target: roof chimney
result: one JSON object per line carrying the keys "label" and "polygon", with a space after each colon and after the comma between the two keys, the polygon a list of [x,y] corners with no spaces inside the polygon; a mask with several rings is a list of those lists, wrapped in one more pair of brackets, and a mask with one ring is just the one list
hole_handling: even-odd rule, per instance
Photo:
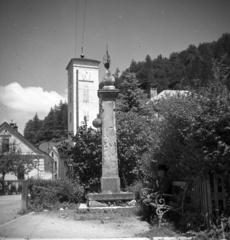
{"label": "roof chimney", "polygon": [[13,122],[13,121],[12,119],[10,125],[13,129],[15,125]]}
{"label": "roof chimney", "polygon": [[18,127],[15,122],[13,129],[14,127],[14,130],[18,131]]}
{"label": "roof chimney", "polygon": [[157,95],[157,88],[155,87],[151,87],[150,90],[150,99],[154,99]]}

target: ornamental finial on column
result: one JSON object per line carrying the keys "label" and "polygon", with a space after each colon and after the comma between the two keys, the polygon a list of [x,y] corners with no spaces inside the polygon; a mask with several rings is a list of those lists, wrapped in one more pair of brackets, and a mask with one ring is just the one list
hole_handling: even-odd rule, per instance
{"label": "ornamental finial on column", "polygon": [[104,87],[102,88],[113,89],[114,89],[115,79],[113,75],[111,73],[109,69],[111,61],[110,56],[108,52],[108,45],[106,48],[106,53],[103,58],[103,62],[105,69],[106,67],[106,72],[102,80]]}

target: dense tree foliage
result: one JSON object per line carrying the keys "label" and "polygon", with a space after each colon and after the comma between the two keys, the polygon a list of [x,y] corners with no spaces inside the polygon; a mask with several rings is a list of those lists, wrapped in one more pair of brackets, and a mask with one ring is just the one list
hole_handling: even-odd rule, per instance
{"label": "dense tree foliage", "polygon": [[[159,93],[160,91],[167,89],[183,89],[190,88],[197,89],[208,85],[214,78],[214,74],[212,70],[213,59],[220,61],[225,54],[224,63],[229,66],[230,60],[230,34],[223,34],[221,38],[218,41],[210,43],[202,43],[197,47],[191,44],[186,50],[179,52],[175,52],[170,55],[169,58],[165,58],[160,55],[155,59],[151,59],[150,55],[146,55],[145,61],[141,62],[136,62],[132,60],[130,67],[123,72],[120,77],[122,78],[124,74],[130,73],[135,73],[138,80],[139,87],[145,90],[149,95],[151,87],[157,87]],[[230,76],[228,75],[226,81],[230,82]],[[123,82],[119,78],[118,82]],[[228,89],[230,84],[228,83]]]}
{"label": "dense tree foliage", "polygon": [[[145,174],[146,178],[151,177],[151,173],[154,169],[155,163],[163,162],[171,166],[171,174],[176,178],[201,175],[224,166],[219,160],[224,158],[228,151],[226,137],[224,143],[218,142],[214,137],[218,136],[217,130],[222,125],[225,117],[220,112],[225,110],[228,115],[228,101],[230,73],[229,67],[230,63],[230,34],[224,34],[217,42],[207,43],[203,43],[198,46],[190,45],[186,50],[179,53],[172,53],[169,58],[164,58],[160,56],[153,60],[148,54],[144,62],[136,62],[132,60],[130,67],[123,72],[119,78],[121,93],[120,101],[122,106],[119,109],[126,118],[132,112],[140,113],[139,119],[143,122],[142,116],[152,120],[149,123],[148,128],[144,127],[143,131],[149,134],[152,144],[142,144],[144,149],[147,145],[148,150],[142,152],[141,164],[139,164],[139,171]],[[145,95],[139,91],[142,89],[149,94],[151,87],[157,87],[158,93],[165,89],[186,89],[190,91],[190,96],[177,96],[152,103],[150,102],[146,105],[142,104]],[[129,123],[136,118],[133,117],[127,121],[127,125],[121,129],[129,130]],[[212,133],[215,141],[211,143],[208,136]],[[227,133],[228,125],[228,117],[226,117],[225,130]],[[222,153],[217,150],[220,143],[222,144]],[[118,125],[124,126],[125,122],[118,120]],[[131,103],[138,103],[139,108],[132,107],[136,105]],[[139,126],[137,121],[134,126]],[[218,151],[219,161],[216,156]],[[129,147],[129,141],[125,142]],[[212,107],[217,105],[222,107]],[[136,128],[132,126],[131,130]]]}
{"label": "dense tree foliage", "polygon": [[143,172],[141,167],[142,163],[143,154],[148,151],[148,147],[151,143],[151,127],[152,127],[149,123],[148,119],[144,116],[142,116],[136,112],[132,111],[127,112],[123,112],[119,111],[116,116],[117,126],[118,157],[119,167],[119,175],[121,179],[121,184],[124,188],[130,185],[135,181],[143,177]]}
{"label": "dense tree foliage", "polygon": [[123,73],[123,74],[120,79],[120,93],[117,106],[118,110],[123,112],[127,112],[131,111],[140,112],[147,98],[147,97],[143,90],[139,88],[139,85],[137,77],[136,79],[136,74],[132,73]]}
{"label": "dense tree foliage", "polygon": [[222,173],[230,169],[229,161],[230,153],[230,140],[229,136],[230,122],[230,95],[225,85],[218,81],[215,81],[207,87],[201,89],[195,93],[191,92],[190,96],[177,96],[162,100],[154,104],[159,106],[156,108],[160,117],[159,121],[154,123],[159,125],[158,131],[155,136],[158,138],[158,144],[152,146],[151,150],[152,158],[158,162],[164,163],[168,165],[174,178],[184,178],[200,176],[205,176],[205,174],[217,172]]}
{"label": "dense tree foliage", "polygon": [[40,120],[37,114],[36,113],[33,119],[28,121],[26,124],[24,131],[24,135],[27,140],[34,144],[38,144],[44,141],[59,141],[64,139],[67,138],[68,120],[68,107],[67,103],[63,103],[61,100],[58,106],[55,105],[53,109],[52,107],[49,113],[45,118],[44,120]]}
{"label": "dense tree foliage", "polygon": [[33,160],[37,157],[30,154],[22,154],[20,149],[19,146],[14,143],[9,145],[9,151],[5,152],[4,153],[0,155],[0,168],[1,180],[3,188],[2,190],[4,193],[4,189],[5,183],[4,185],[5,179],[5,175],[7,174],[11,174],[15,175],[18,179],[24,179],[24,176],[37,167],[38,163],[38,162]]}
{"label": "dense tree foliage", "polygon": [[96,191],[99,189],[100,181],[102,170],[102,141],[101,132],[91,128],[92,127],[87,127],[86,123],[83,123],[78,129],[77,134],[71,137],[75,145],[70,145],[69,143],[63,142],[57,147],[64,152],[69,156],[70,161],[67,166],[67,173],[68,177],[74,180],[78,180],[82,186],[86,188],[90,188]]}

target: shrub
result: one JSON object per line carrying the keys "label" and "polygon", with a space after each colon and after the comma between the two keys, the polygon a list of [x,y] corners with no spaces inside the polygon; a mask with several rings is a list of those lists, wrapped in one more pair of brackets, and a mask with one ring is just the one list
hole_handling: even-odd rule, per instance
{"label": "shrub", "polygon": [[64,202],[73,203],[79,203],[83,195],[83,190],[81,186],[80,186],[78,182],[73,182],[67,179],[58,180],[54,180],[30,179],[29,182],[30,197],[29,202],[29,207],[31,210],[40,211],[44,209],[50,209],[48,210],[57,209],[60,205],[60,204]]}
{"label": "shrub", "polygon": [[102,173],[102,153],[101,149],[102,147],[101,132],[95,130],[90,127],[89,128],[85,122],[83,125],[79,127],[76,136],[73,137],[73,140],[75,143],[73,147],[69,145],[64,143],[58,147],[59,149],[66,153],[72,160],[72,167],[68,171],[67,176],[72,179],[75,180],[79,179],[80,183],[85,189],[89,189],[91,191],[98,191],[100,184],[100,180]]}
{"label": "shrub", "polygon": [[140,180],[139,181],[135,181],[132,185],[127,187],[127,190],[134,193],[135,195],[136,200],[138,200],[139,202],[140,198],[140,191],[144,186],[143,182]]}

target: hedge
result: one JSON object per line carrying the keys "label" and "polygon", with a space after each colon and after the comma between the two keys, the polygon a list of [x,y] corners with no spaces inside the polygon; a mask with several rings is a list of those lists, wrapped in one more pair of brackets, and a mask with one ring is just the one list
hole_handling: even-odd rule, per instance
{"label": "hedge", "polygon": [[40,211],[45,209],[50,210],[58,209],[61,205],[63,203],[79,203],[81,200],[83,196],[83,189],[79,184],[78,182],[74,182],[67,179],[55,180],[32,179],[30,179],[29,182],[29,189],[30,193],[29,202],[29,209],[35,211]]}

